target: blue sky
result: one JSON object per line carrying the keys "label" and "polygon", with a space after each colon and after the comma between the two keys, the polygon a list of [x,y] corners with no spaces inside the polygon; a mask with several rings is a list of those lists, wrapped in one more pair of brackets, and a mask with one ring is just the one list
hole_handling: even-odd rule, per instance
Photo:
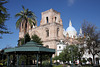
{"label": "blue sky", "polygon": [[69,23],[69,19],[71,19],[72,20],[73,28],[74,26],[77,31],[78,32],[80,28],[82,23],[83,23],[83,20],[85,20],[97,26],[100,31],[100,0],[8,0],[8,3],[4,5],[8,10],[8,12],[10,15],[10,19],[5,22],[7,23],[5,23],[10,31],[14,33],[12,34],[4,34],[2,35],[3,39],[0,39],[0,49],[2,49],[6,47],[12,47],[17,46],[17,42],[19,38],[19,30],[17,29],[16,28],[15,24],[18,18],[15,18],[15,14],[21,11],[22,10],[22,6],[23,4],[25,8],[27,8],[35,13],[36,17],[37,15],[38,27],[40,24],[41,16],[41,12],[48,10],[52,8],[57,11],[61,13],[61,17],[63,22],[63,28],[67,29],[66,28],[68,27]]}

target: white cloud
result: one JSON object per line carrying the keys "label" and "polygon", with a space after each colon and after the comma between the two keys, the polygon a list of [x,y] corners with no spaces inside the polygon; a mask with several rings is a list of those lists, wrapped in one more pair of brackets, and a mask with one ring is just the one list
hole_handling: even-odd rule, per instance
{"label": "white cloud", "polygon": [[68,6],[72,6],[74,4],[75,0],[67,0],[67,2]]}

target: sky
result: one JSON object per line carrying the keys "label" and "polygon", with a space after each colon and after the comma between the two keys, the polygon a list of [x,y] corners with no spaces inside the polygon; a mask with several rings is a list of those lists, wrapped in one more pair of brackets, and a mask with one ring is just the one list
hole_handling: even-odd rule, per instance
{"label": "sky", "polygon": [[13,47],[17,46],[17,43],[19,42],[17,42],[19,38],[19,31],[20,30],[16,29],[16,21],[19,19],[15,17],[15,14],[20,12],[22,9],[22,5],[26,8],[27,8],[32,11],[34,12],[37,17],[37,22],[38,20],[37,24],[39,27],[41,18],[41,12],[43,12],[52,8],[53,9],[61,13],[61,18],[63,22],[63,28],[66,29],[69,25],[69,20],[71,19],[73,27],[75,28],[78,33],[79,31],[79,30],[81,27],[84,20],[85,20],[93,24],[98,27],[98,30],[100,30],[100,0],[8,0],[8,3],[4,5],[8,10],[7,10],[10,15],[9,21],[8,19],[5,23],[5,24],[7,27],[9,31],[13,32],[13,34],[6,34],[0,35],[4,38],[2,39],[0,39],[0,49],[2,49],[6,47]]}

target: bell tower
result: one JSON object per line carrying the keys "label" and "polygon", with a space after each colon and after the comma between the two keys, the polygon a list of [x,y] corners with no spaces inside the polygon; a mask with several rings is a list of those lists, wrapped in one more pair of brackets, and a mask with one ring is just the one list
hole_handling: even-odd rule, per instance
{"label": "bell tower", "polygon": [[63,27],[62,20],[60,16],[60,13],[56,11],[54,9],[50,9],[41,13],[42,17],[41,16],[40,26],[36,27],[32,27],[28,24],[30,23],[26,24],[26,25],[25,27],[25,24],[21,24],[21,28],[19,34],[19,38],[25,37],[24,36],[24,32],[25,28],[26,28],[28,33],[29,33],[30,37],[33,37],[31,36],[35,34],[38,35],[40,37],[43,42],[44,47],[45,46],[49,46],[47,47],[50,48],[56,49],[57,48],[57,44],[60,40],[64,40],[63,31]]}
{"label": "bell tower", "polygon": [[41,13],[42,17],[41,18],[40,27],[42,28],[41,32],[40,36],[41,34],[41,38],[43,42],[44,46],[48,46],[50,48],[56,49],[57,47],[57,42],[58,44],[59,40],[63,40],[64,39],[63,34],[63,27],[62,20],[60,16],[60,13],[54,10],[54,9],[50,9]]}
{"label": "bell tower", "polygon": [[41,20],[40,25],[43,25],[49,23],[58,23],[62,25],[62,19],[60,17],[60,13],[52,9],[46,11],[41,13],[42,15],[42,16]]}

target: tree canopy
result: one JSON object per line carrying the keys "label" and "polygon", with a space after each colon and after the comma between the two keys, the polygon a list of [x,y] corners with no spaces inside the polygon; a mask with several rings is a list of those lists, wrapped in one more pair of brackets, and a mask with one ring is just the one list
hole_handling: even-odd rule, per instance
{"label": "tree canopy", "polygon": [[38,37],[35,33],[33,36],[32,34],[32,41],[33,41],[39,44],[43,45],[41,39],[40,37],[39,39],[39,35]]}
{"label": "tree canopy", "polygon": [[64,62],[69,61],[67,62],[74,60],[74,61],[78,59],[78,46],[74,45],[67,45],[69,46],[65,46],[67,47],[61,52],[59,56],[59,60]]}
{"label": "tree canopy", "polygon": [[18,46],[22,45],[30,41],[31,40],[39,44],[43,45],[41,40],[42,39],[38,37],[40,36],[35,35],[37,34],[32,35],[31,39],[28,33],[26,34],[25,34],[24,38],[21,38],[17,41],[19,41],[18,44]]}
{"label": "tree canopy", "polygon": [[18,44],[18,46],[23,45],[31,40],[31,39],[28,33],[26,34],[25,34],[24,38],[20,38],[18,41],[19,41]]}
{"label": "tree canopy", "polygon": [[98,54],[98,51],[96,50],[97,48],[100,49],[99,47],[100,45],[100,31],[96,29],[98,28],[94,25],[86,21],[84,21],[83,25],[82,23],[82,28],[84,35],[85,33],[86,38],[85,39],[86,45],[86,49],[88,49],[88,52],[93,55],[93,63],[95,63],[94,56]]}
{"label": "tree canopy", "polygon": [[[12,32],[8,31],[8,30],[5,24],[5,21],[9,18],[9,14],[7,12],[7,8],[3,6],[3,5],[7,3],[7,1],[5,0],[0,0],[0,34],[8,34],[9,33],[10,34]],[[1,36],[0,36],[1,39],[3,37]]]}
{"label": "tree canopy", "polygon": [[31,39],[28,33],[25,35],[25,43],[29,42]]}
{"label": "tree canopy", "polygon": [[34,13],[28,9],[25,9],[24,6],[22,6],[23,10],[24,11],[21,11],[15,15],[15,17],[19,17],[19,18],[16,23],[16,28],[20,28],[21,24],[21,23],[25,23],[24,26],[24,32],[26,35],[27,29],[25,29],[27,25],[28,22],[31,26],[32,26],[36,24],[37,20],[36,22],[36,17]]}

